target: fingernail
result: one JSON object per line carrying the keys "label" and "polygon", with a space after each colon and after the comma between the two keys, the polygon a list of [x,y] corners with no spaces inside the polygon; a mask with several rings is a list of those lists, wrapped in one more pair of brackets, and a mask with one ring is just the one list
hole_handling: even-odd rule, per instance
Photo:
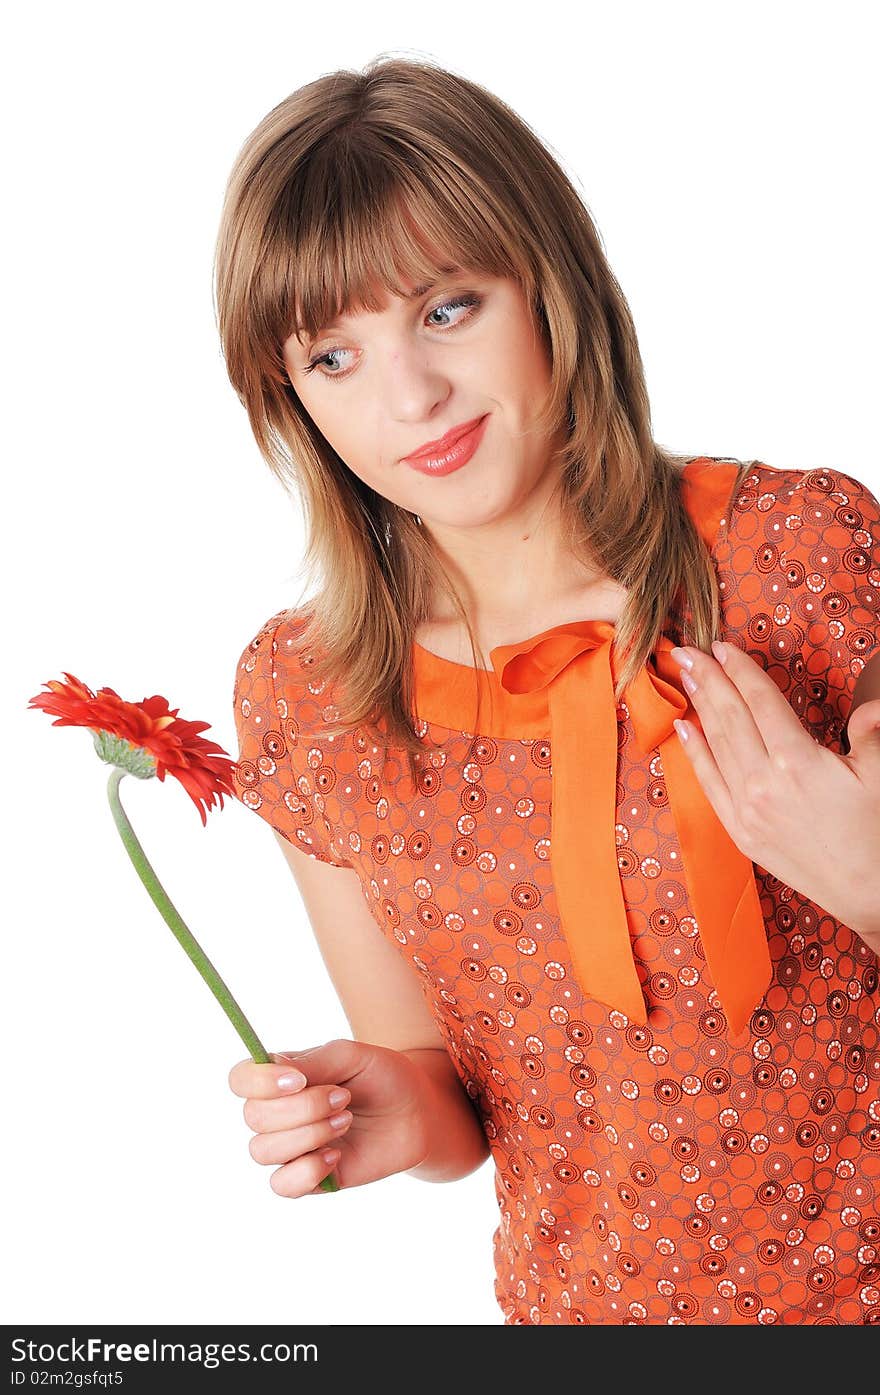
{"label": "fingernail", "polygon": [[332,1108],[336,1108],[348,1103],[351,1097],[350,1092],[344,1088],[337,1088],[332,1091],[328,1097],[329,1104]]}
{"label": "fingernail", "polygon": [[276,1083],[278,1088],[285,1090],[297,1090],[306,1085],[307,1081],[305,1076],[300,1071],[294,1071],[283,1075],[278,1078]]}
{"label": "fingernail", "polygon": [[689,670],[693,667],[693,658],[682,648],[673,647],[670,651],[671,656],[675,662]]}
{"label": "fingernail", "polygon": [[689,738],[689,732],[687,723],[676,719],[673,723],[675,729],[679,737],[683,743],[686,743]]}
{"label": "fingernail", "polygon": [[727,651],[723,644],[716,640],[711,643],[712,652],[720,664],[725,664],[727,660]]}

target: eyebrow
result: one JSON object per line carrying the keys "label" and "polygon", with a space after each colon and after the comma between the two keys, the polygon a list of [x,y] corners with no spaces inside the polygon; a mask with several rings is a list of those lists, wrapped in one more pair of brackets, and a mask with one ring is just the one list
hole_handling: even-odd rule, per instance
{"label": "eyebrow", "polygon": [[[421,297],[438,284],[439,280],[448,275],[459,273],[464,269],[457,265],[444,265],[438,269],[437,276],[433,279],[416,287],[410,292],[406,294],[405,299],[412,301]],[[335,320],[318,329],[319,335],[340,326],[340,321]],[[305,329],[304,325],[300,330]]]}

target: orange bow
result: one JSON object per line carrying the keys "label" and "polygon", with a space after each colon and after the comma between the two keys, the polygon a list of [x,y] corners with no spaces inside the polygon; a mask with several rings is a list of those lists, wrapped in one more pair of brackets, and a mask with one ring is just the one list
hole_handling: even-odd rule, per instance
{"label": "orange bow", "polygon": [[[516,694],[547,688],[552,747],[552,814],[551,865],[562,925],[577,977],[588,995],[625,1013],[634,1023],[647,1024],[647,1009],[634,959],[619,872],[615,834],[617,762],[614,625],[606,621],[581,621],[555,627],[520,643],[497,647],[489,655],[503,687]],[[710,972],[733,1033],[740,1034],[773,977],[767,938],[752,862],[737,848],[708,800],[673,727],[673,719],[687,715],[698,727],[700,723],[674,680],[680,671],[669,653],[673,641],[663,636],[654,655],[623,694],[642,754],[659,749],[684,863],[684,872]]]}

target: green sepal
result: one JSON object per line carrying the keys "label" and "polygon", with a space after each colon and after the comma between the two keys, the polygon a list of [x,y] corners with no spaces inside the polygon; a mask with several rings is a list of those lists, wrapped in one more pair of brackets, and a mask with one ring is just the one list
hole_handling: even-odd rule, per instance
{"label": "green sepal", "polygon": [[152,778],[156,773],[156,759],[150,752],[143,748],[133,746],[127,739],[113,735],[103,730],[92,729],[94,744],[98,755],[105,762],[115,766],[140,779]]}

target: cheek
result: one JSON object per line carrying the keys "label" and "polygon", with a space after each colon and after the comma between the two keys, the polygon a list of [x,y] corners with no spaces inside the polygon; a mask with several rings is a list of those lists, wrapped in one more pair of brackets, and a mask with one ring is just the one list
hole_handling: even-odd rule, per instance
{"label": "cheek", "polygon": [[394,443],[390,441],[388,424],[377,416],[375,396],[368,391],[362,401],[349,384],[347,391],[340,383],[338,388],[332,385],[325,390],[310,391],[308,384],[296,388],[301,404],[314,427],[355,476],[384,495],[390,477],[395,474],[395,463],[392,454]]}
{"label": "cheek", "polygon": [[301,396],[300,400],[313,425],[334,451],[357,473],[375,463],[372,443],[375,438],[370,428],[361,428],[355,424],[363,421],[363,415],[348,404],[348,410],[343,410],[342,400],[336,405],[329,399],[330,393],[315,394],[314,402],[310,401],[310,395],[307,389]]}
{"label": "cheek", "polygon": [[[351,473],[381,496],[411,512],[419,512],[419,501],[425,497],[422,477],[408,467],[398,463],[393,453],[394,445],[383,441],[383,428],[380,423],[367,421],[366,415],[348,410],[335,417],[332,425],[328,422],[322,433]],[[358,426],[353,426],[353,420],[363,423]]]}
{"label": "cheek", "polygon": [[518,330],[507,339],[503,358],[497,360],[499,375],[499,385],[503,381],[505,395],[518,406],[522,415],[527,418],[534,412],[537,398],[542,400],[551,382],[551,366],[548,352],[539,337],[533,334],[530,325],[518,325]]}

